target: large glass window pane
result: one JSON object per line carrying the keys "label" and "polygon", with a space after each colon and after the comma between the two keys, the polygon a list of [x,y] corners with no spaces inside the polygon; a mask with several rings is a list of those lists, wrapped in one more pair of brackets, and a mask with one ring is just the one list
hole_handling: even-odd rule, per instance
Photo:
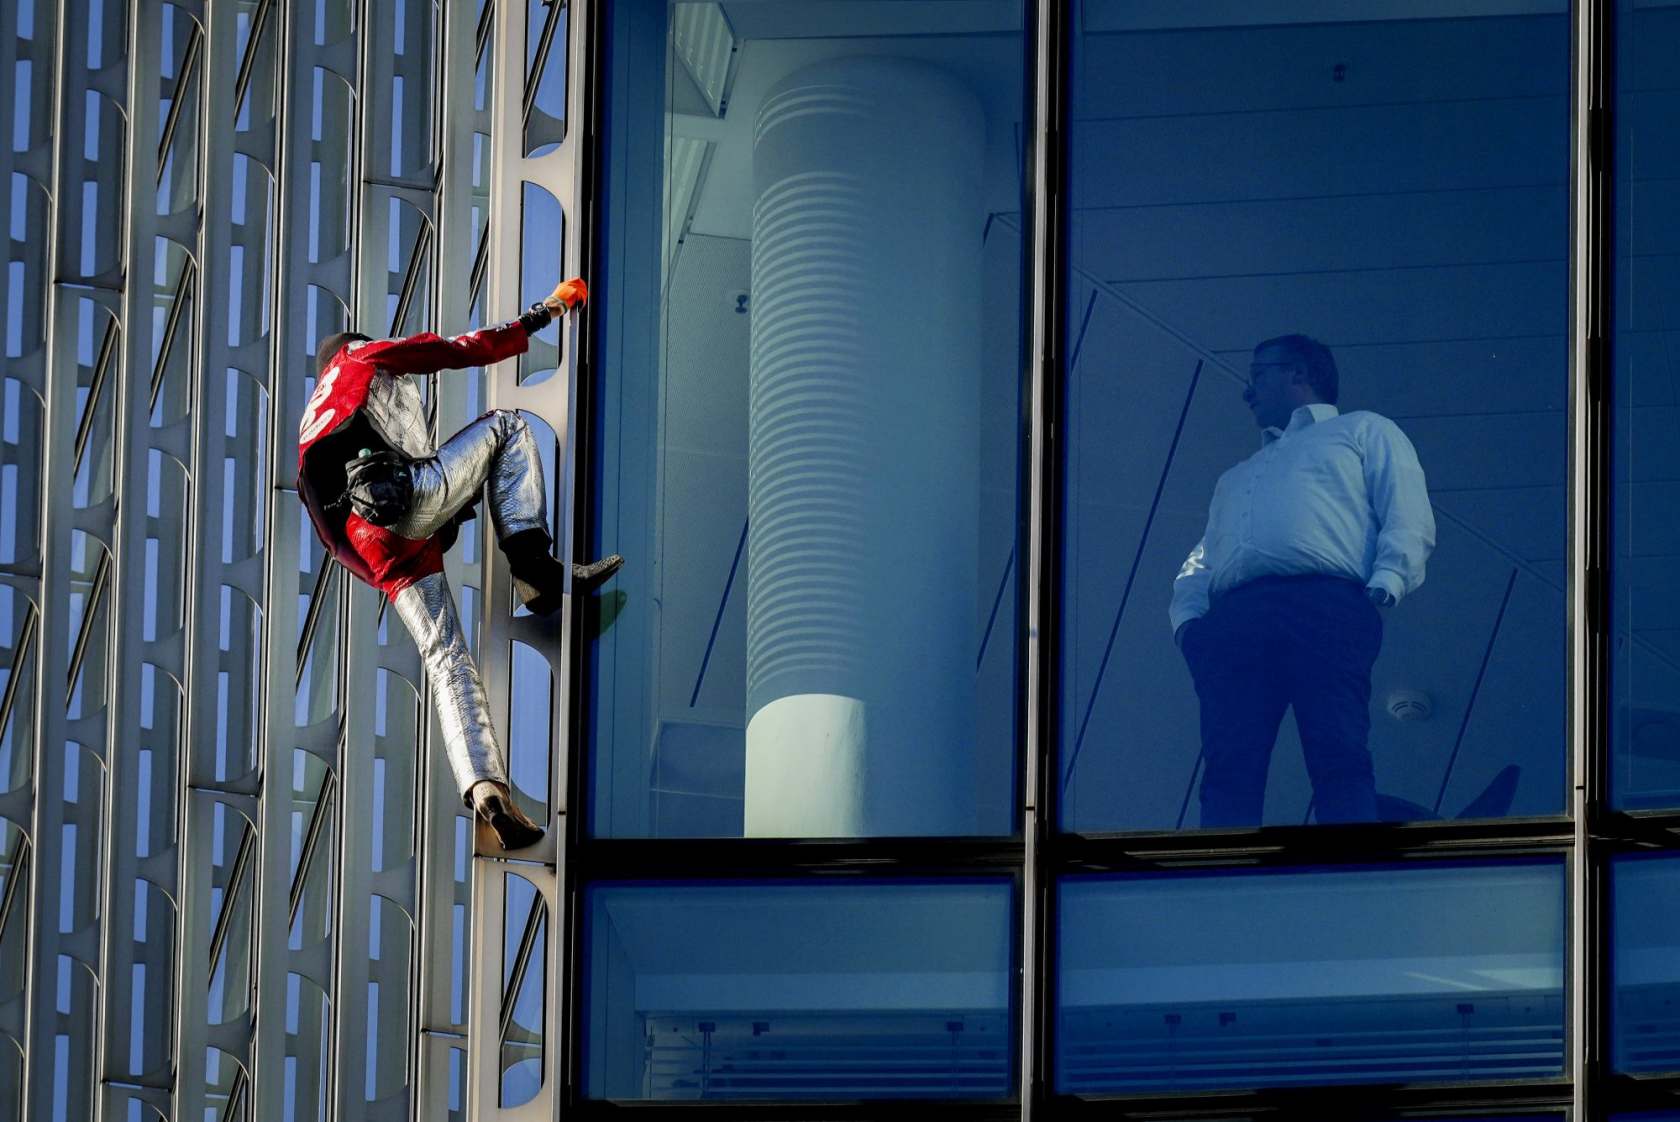
{"label": "large glass window pane", "polygon": [[1427,864],[1292,871],[1199,872],[1066,878],[1059,886],[1054,1085],[1061,1094],[1158,1093],[1227,1087],[1494,1080],[1560,1076],[1564,1067],[1566,910],[1562,861],[1528,860],[1504,864]]}
{"label": "large glass window pane", "polygon": [[1614,631],[1612,649],[1614,753],[1611,787],[1612,802],[1625,809],[1680,807],[1680,580],[1674,579],[1680,548],[1680,334],[1680,210],[1674,202],[1680,183],[1680,147],[1674,143],[1680,100],[1680,4],[1648,0],[1617,5],[1617,103],[1613,373],[1614,478],[1613,541]]}
{"label": "large glass window pane", "polygon": [[1612,867],[1612,974],[1614,990],[1612,1067],[1619,1072],[1680,1072],[1680,921],[1680,856],[1629,856],[1616,859]]}
{"label": "large glass window pane", "polygon": [[1012,1004],[1015,955],[1010,884],[1001,878],[938,884],[907,881],[831,883],[596,884],[585,894],[584,1067],[587,1097],[624,1100],[848,1100],[886,1098],[998,1099],[1010,1096],[1015,1086]]}
{"label": "large glass window pane", "polygon": [[592,832],[609,836],[837,836],[1010,834],[1015,755],[1021,367],[1023,17],[1021,2],[693,3],[633,0],[611,7],[602,378],[594,450],[596,547],[629,559],[597,613],[589,724]]}
{"label": "large glass window pane", "polygon": [[1073,48],[1060,758],[1061,826],[1088,831],[1554,815],[1565,809],[1564,637],[1570,33],[1566,3],[1428,5],[1429,17],[1399,18],[1403,5],[1186,5],[1087,0]]}

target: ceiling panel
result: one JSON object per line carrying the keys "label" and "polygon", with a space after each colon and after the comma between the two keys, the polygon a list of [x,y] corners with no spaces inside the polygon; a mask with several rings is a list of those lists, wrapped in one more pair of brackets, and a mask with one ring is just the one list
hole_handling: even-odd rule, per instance
{"label": "ceiling panel", "polygon": [[1076,264],[1104,281],[1252,275],[1507,261],[1560,255],[1566,245],[1568,191],[1562,184],[1434,192],[1284,199],[1221,203],[1076,210],[1071,219],[1071,246]]}

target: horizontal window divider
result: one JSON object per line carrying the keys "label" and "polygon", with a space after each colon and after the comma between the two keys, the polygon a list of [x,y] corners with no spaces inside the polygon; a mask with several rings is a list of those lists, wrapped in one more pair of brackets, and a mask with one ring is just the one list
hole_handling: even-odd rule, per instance
{"label": "horizontal window divider", "polygon": [[582,1121],[635,1119],[639,1122],[659,1122],[664,1119],[717,1119],[732,1122],[926,1122],[931,1118],[961,1117],[966,1122],[1019,1122],[1021,1108],[1016,1100],[915,1099],[911,1100],[876,1100],[840,1103],[709,1101],[668,1102],[616,1102],[608,1100],[582,1100],[569,1108],[570,1116]]}
{"label": "horizontal window divider", "polygon": [[1606,1074],[1599,1077],[1597,1097],[1602,1100],[1607,1113],[1628,1113],[1646,1110],[1674,1110],[1680,1107],[1680,1070],[1672,1073]]}
{"label": "horizontal window divider", "polygon": [[1145,1096],[1053,1096],[1049,1101],[1055,1118],[1100,1118],[1141,1122],[1169,1122],[1183,1119],[1210,1122],[1222,1118],[1272,1122],[1296,1119],[1393,1119],[1460,1118],[1473,1113],[1518,1114],[1530,1112],[1563,1112],[1570,1105],[1571,1085],[1564,1081],[1537,1080],[1512,1082],[1418,1085],[1405,1084],[1326,1086]]}
{"label": "horizontal window divider", "polygon": [[1198,831],[1189,833],[1052,835],[1046,844],[1049,862],[1063,872],[1085,869],[1127,870],[1213,864],[1222,865],[1290,866],[1324,864],[1347,864],[1457,857],[1565,854],[1573,845],[1573,826],[1564,818],[1511,819],[1463,822],[1264,827],[1249,831]]}
{"label": "horizontal window divider", "polygon": [[1632,851],[1680,849],[1680,810],[1636,811],[1616,811],[1605,809],[1593,815],[1589,825],[1590,839],[1616,851]]}
{"label": "horizontal window divider", "polygon": [[862,839],[771,839],[765,838],[659,839],[586,839],[575,844],[573,862],[579,876],[587,880],[634,879],[705,879],[773,875],[912,875],[993,874],[1018,872],[1024,861],[1024,842],[1017,838],[910,838]]}

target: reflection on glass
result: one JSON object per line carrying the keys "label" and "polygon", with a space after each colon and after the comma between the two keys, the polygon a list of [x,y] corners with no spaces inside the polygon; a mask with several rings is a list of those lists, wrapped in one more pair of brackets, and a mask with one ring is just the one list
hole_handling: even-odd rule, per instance
{"label": "reflection on glass", "polygon": [[1680,441],[1676,440],[1677,394],[1674,307],[1680,299],[1680,217],[1674,205],[1675,185],[1680,179],[1680,153],[1673,141],[1680,91],[1676,89],[1674,59],[1680,50],[1680,4],[1617,4],[1616,202],[1613,220],[1616,233],[1613,356],[1614,499],[1612,508],[1614,625],[1612,651],[1614,764],[1611,774],[1611,801],[1623,809],[1680,807],[1680,599],[1675,596],[1680,517]]}
{"label": "reflection on glass", "polygon": [[200,759],[206,758],[218,782],[249,774],[256,768],[261,722],[262,679],[259,652],[262,642],[262,613],[253,601],[229,585],[220,586],[220,634],[217,675],[218,687],[217,720],[213,739],[193,748]]}
{"label": "reflection on glass", "polygon": [[[344,80],[325,68],[314,67],[311,139],[317,142],[319,157],[311,163],[309,210],[311,217],[309,232],[310,262],[328,262],[347,249],[349,242],[351,191],[349,176],[354,163],[348,156],[354,109],[351,91]],[[320,339],[332,329],[310,331],[309,338]]]}
{"label": "reflection on glass", "polygon": [[297,1117],[307,1119],[324,1119],[327,1093],[326,1078],[332,1055],[332,1006],[322,990],[299,974],[289,972],[286,977],[286,1004],[287,1026],[297,1026],[284,1035],[287,1062],[285,1066],[286,1090],[290,1100],[301,1105]]}
{"label": "reflection on glass", "polygon": [[[565,215],[556,196],[536,183],[524,182],[521,189],[520,290],[521,307],[527,307],[549,295],[557,277],[564,276]],[[521,385],[541,383],[557,369],[559,353],[556,337],[566,334],[563,326],[558,332],[541,332],[531,337],[529,349],[517,358],[518,379]]]}
{"label": "reflection on glass", "polygon": [[31,562],[40,555],[42,536],[42,466],[36,434],[43,432],[44,410],[41,398],[19,378],[0,378],[0,562]]}
{"label": "reflection on glass", "polygon": [[[417,207],[393,197],[389,200],[387,249],[389,269],[386,297],[386,319],[392,336],[412,335],[426,330],[431,316],[430,271],[427,266],[431,255],[433,232],[429,221]],[[427,378],[422,392],[429,394],[431,379]]]}
{"label": "reflection on glass", "polygon": [[414,923],[399,905],[383,896],[371,897],[367,997],[365,1060],[362,1088],[365,1101],[371,1104],[400,1097],[410,1078],[410,1056],[405,1035],[411,1012],[410,978],[416,935]]}
{"label": "reflection on glass", "polygon": [[88,91],[83,112],[76,117],[86,122],[78,147],[84,159],[78,190],[66,193],[74,216],[62,228],[80,233],[65,250],[66,269],[91,279],[121,267],[123,241],[125,148],[129,140],[122,103],[102,93]]}
{"label": "reflection on glass", "polygon": [[196,46],[191,40],[198,27],[181,5],[165,4],[161,8],[160,49],[160,75],[163,79],[158,97],[157,112],[169,142],[158,178],[156,208],[159,215],[181,212],[196,203],[199,174],[199,140],[202,129],[199,118],[201,99],[201,68],[194,62],[190,69],[183,69]]}
{"label": "reflection on glass", "polygon": [[391,176],[422,180],[432,168],[434,153],[434,100],[439,96],[434,70],[440,53],[436,40],[437,5],[409,0],[391,5],[392,51],[386,64],[391,67],[391,103],[394,121],[390,137],[389,167]]}
{"label": "reflection on glass", "polygon": [[1022,15],[1019,4],[741,4],[729,6],[644,0],[616,6],[611,67],[638,79],[614,86],[607,238],[619,295],[604,307],[604,386],[597,415],[598,551],[630,558],[616,584],[626,600],[603,613],[592,681],[592,830],[615,836],[847,836],[1009,833],[1016,716],[1021,219]]}
{"label": "reflection on glass", "polygon": [[228,368],[225,373],[228,439],[223,460],[224,488],[219,547],[223,563],[231,564],[255,555],[264,545],[264,501],[269,484],[266,455],[268,398],[266,390],[236,369]]}
{"label": "reflection on glass", "polygon": [[217,916],[220,941],[212,940],[208,1000],[210,1024],[231,1022],[249,1008],[251,996],[251,936],[254,919],[254,867],[249,862],[258,841],[252,822],[220,801],[210,808],[211,850],[210,886],[204,902],[208,905],[206,914]]}
{"label": "reflection on glass", "polygon": [[936,884],[905,881],[828,883],[594,884],[586,894],[584,922],[584,1093],[589,1098],[677,1100],[846,1100],[888,1098],[1002,1099],[1014,1089],[1010,884],[999,879]]}
{"label": "reflection on glass", "polygon": [[524,0],[526,9],[526,109],[523,152],[530,159],[547,154],[565,138],[565,127],[570,3],[544,0]]}
{"label": "reflection on glass", "polygon": [[500,1104],[504,1109],[518,1106],[533,1099],[542,1087],[546,1021],[547,914],[546,903],[529,880],[510,874],[507,878],[503,920],[502,983],[503,1007],[508,1010],[499,1043]]}
{"label": "reflection on glass", "polygon": [[415,805],[417,779],[415,747],[418,741],[420,723],[425,719],[416,685],[398,674],[382,668],[375,672],[375,728],[373,772],[375,806],[389,808],[379,815],[372,834],[372,866],[376,871],[399,867],[412,858],[415,848],[413,815],[405,810]]}
{"label": "reflection on glass", "polygon": [[1533,860],[1513,863],[1350,867],[1314,871],[1160,874],[1068,878],[1058,888],[1055,1087],[1062,1093],[1129,1093],[1311,1084],[1444,1082],[1557,1076],[1563,1071],[1565,898],[1562,862]]}
{"label": "reflection on glass", "polygon": [[1611,956],[1614,999],[1612,1018],[1612,1069],[1621,1072],[1680,1072],[1680,1019],[1673,1008],[1680,997],[1680,858],[1629,856],[1614,860],[1611,881],[1612,903]]}
{"label": "reflection on glass", "polygon": [[1062,828],[1095,831],[1557,814],[1563,809],[1569,63],[1568,5],[1462,5],[1459,19],[1281,18],[1277,6],[1227,12],[1227,23],[1162,21],[1162,9],[1098,0],[1087,4],[1073,52],[1059,783]]}
{"label": "reflection on glass", "polygon": [[506,765],[512,786],[542,811],[533,810],[540,818],[546,809],[551,788],[549,768],[552,760],[553,674],[547,661],[537,648],[515,641],[511,645],[509,690],[512,698],[505,747]]}
{"label": "reflection on glass", "polygon": [[93,506],[111,497],[117,476],[114,431],[119,410],[118,393],[122,330],[117,318],[96,308],[91,300],[78,300],[76,410],[78,418],[75,432],[73,502],[79,509]]}

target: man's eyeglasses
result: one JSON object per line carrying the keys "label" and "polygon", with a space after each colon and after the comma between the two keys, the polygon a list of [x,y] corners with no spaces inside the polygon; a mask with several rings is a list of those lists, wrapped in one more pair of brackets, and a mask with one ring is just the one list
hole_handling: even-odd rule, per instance
{"label": "man's eyeglasses", "polygon": [[1298,365],[1293,361],[1274,361],[1272,362],[1259,362],[1251,364],[1248,371],[1248,379],[1251,386],[1258,380],[1261,371],[1268,368],[1283,367],[1291,367]]}

